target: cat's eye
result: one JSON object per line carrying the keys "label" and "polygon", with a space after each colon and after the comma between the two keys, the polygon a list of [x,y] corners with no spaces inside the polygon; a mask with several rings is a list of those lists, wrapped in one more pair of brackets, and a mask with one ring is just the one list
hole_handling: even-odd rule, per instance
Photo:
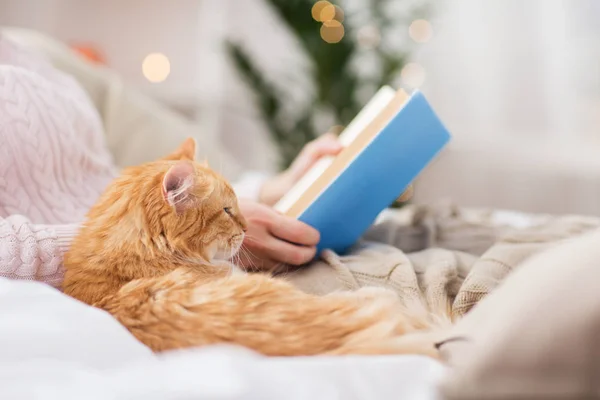
{"label": "cat's eye", "polygon": [[224,210],[225,213],[231,216],[232,216],[232,212],[230,207],[225,207]]}

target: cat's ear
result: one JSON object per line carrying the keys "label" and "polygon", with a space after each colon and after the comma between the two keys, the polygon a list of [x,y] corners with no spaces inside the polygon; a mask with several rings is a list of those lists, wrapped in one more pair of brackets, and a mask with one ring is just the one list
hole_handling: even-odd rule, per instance
{"label": "cat's ear", "polygon": [[208,198],[215,191],[214,182],[210,177],[197,175],[194,167],[192,163],[188,161],[179,161],[169,169],[163,177],[162,188],[163,197],[178,213],[197,205]]}
{"label": "cat's ear", "polygon": [[193,165],[189,162],[185,161],[181,161],[171,167],[163,177],[162,188],[163,197],[177,212],[181,212],[193,205],[194,198],[193,193],[193,189],[195,185],[195,171]]}
{"label": "cat's ear", "polygon": [[178,160],[187,160],[194,161],[196,154],[196,142],[194,138],[188,137],[180,146],[177,150],[162,159],[165,160],[175,161]]}

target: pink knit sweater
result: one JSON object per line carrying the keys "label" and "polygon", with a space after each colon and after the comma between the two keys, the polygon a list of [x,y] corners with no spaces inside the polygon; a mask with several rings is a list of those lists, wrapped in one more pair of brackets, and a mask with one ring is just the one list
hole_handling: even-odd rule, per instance
{"label": "pink knit sweater", "polygon": [[101,121],[95,109],[83,91],[73,79],[55,70],[45,61],[23,51],[0,37],[0,277],[42,281],[57,287],[62,283],[62,257],[90,206],[94,203],[116,172],[105,144]]}

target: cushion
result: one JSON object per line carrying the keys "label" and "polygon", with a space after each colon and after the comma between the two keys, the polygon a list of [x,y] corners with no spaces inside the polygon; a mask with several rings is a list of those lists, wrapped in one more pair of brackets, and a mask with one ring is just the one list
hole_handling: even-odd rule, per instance
{"label": "cushion", "polygon": [[442,385],[443,395],[449,399],[523,399],[537,398],[583,399],[599,395],[600,364],[600,229],[586,234],[567,241],[531,258],[505,280],[496,291],[484,299],[458,323],[451,334],[440,345],[441,352],[454,368]]}

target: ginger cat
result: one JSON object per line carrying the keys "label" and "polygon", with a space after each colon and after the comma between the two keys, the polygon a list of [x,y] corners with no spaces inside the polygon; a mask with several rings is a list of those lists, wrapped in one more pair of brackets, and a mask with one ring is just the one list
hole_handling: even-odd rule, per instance
{"label": "ginger cat", "polygon": [[428,333],[433,324],[423,312],[403,309],[394,293],[375,288],[365,288],[356,292],[334,293],[320,297],[304,293],[282,279],[259,274],[231,274],[231,265],[225,262],[237,252],[243,242],[246,223],[239,210],[236,197],[230,185],[207,166],[194,162],[195,142],[188,138],[177,151],[164,159],[127,169],[108,188],[88,214],[87,220],[65,257],[66,274],[63,288],[65,293],[86,303],[108,311],[138,339],[155,351],[218,344],[240,345],[270,356],[293,356],[327,354],[421,354],[436,357],[435,333]]}

